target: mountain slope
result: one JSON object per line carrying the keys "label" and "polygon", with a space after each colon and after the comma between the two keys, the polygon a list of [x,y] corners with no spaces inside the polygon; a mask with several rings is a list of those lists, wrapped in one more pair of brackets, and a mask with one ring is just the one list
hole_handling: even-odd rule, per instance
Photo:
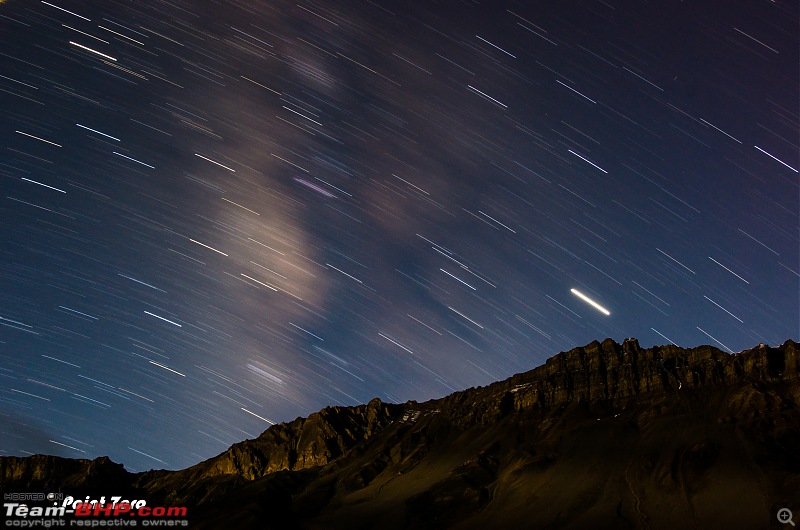
{"label": "mountain slope", "polygon": [[125,474],[110,462],[71,461],[42,456],[0,459],[0,487],[54,487],[62,484],[89,492],[105,479],[148,500],[148,504],[189,504],[193,528],[509,528],[521,525],[534,528],[763,528],[772,524],[778,503],[800,499],[800,395],[798,346],[789,340],[777,349],[761,346],[732,356],[708,346],[690,349],[667,346],[642,350],[634,339],[618,344],[609,339],[556,355],[540,367],[486,387],[467,390],[425,403],[385,404],[376,399],[358,407],[332,407],[292,422],[271,427],[256,439],[238,443],[220,455],[184,470]]}

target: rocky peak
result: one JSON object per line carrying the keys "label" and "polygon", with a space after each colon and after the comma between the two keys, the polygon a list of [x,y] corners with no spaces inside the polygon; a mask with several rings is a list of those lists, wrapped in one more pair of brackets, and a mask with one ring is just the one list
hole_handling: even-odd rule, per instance
{"label": "rocky peak", "polygon": [[535,369],[485,387],[455,393],[440,400],[451,414],[454,421],[463,426],[490,423],[511,412],[540,408],[545,409],[564,406],[574,402],[583,402],[593,409],[610,411],[623,409],[629,402],[650,393],[654,397],[687,389],[742,382],[762,382],[797,379],[800,372],[800,358],[797,354],[797,344],[790,340],[777,348],[760,346],[735,354],[728,354],[708,345],[685,349],[672,345],[642,349],[636,339],[630,338],[619,344],[608,338],[601,342],[594,341],[588,345],[557,354]]}
{"label": "rocky peak", "polygon": [[[251,481],[279,471],[297,471],[326,465],[344,456],[358,444],[363,442],[384,429],[400,412],[403,406],[386,404],[375,398],[366,405],[350,407],[328,407],[305,418],[298,418],[290,422],[274,425],[262,433],[258,438],[237,443],[221,454],[184,470],[176,472],[154,471],[141,474],[133,482],[137,488],[159,493],[165,501],[179,499],[199,503],[214,497],[219,489],[226,489],[219,485],[219,479],[237,484],[241,481]],[[213,487],[202,487],[195,491],[189,491],[185,484],[207,484],[217,484]]]}
{"label": "rocky peak", "polygon": [[0,490],[4,484],[12,483],[21,488],[39,488],[53,490],[72,487],[83,488],[101,488],[108,484],[117,484],[121,481],[125,482],[129,474],[125,470],[123,465],[112,462],[107,456],[99,457],[93,460],[83,459],[69,459],[48,455],[33,455],[29,457],[6,457],[0,458]]}
{"label": "rocky peak", "polygon": [[258,438],[237,443],[224,453],[199,465],[204,467],[203,476],[234,473],[251,480],[276,471],[289,470],[299,470],[327,464],[344,454],[361,441],[365,440],[390,423],[393,415],[391,411],[399,406],[385,404],[376,398],[365,405],[350,407],[328,407],[305,418],[298,418],[292,422],[276,425],[263,432]]}

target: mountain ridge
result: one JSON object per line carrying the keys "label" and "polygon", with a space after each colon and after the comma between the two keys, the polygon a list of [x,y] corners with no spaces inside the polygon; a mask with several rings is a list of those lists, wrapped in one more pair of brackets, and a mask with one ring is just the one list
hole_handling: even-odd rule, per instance
{"label": "mountain ridge", "polygon": [[[150,504],[187,504],[203,515],[212,529],[222,503],[236,502],[249,516],[242,515],[241,527],[262,527],[257,516],[278,509],[299,527],[369,527],[384,514],[396,514],[387,527],[470,527],[493,513],[492,526],[513,526],[519,517],[561,527],[579,528],[598,517],[629,528],[656,528],[654,506],[669,506],[663,521],[700,524],[708,516],[697,500],[720,497],[733,505],[730,525],[756,521],[758,512],[787,491],[800,495],[800,428],[798,416],[800,360],[796,343],[790,340],[775,349],[763,344],[733,355],[709,346],[685,349],[672,345],[642,349],[634,338],[620,344],[608,339],[554,355],[542,365],[504,380],[421,403],[387,404],[375,398],[365,405],[326,408],[309,416],[270,427],[255,439],[239,442],[217,456],[180,471],[153,470],[133,475],[104,457],[89,461],[40,456],[0,458],[0,489],[69,487],[85,491],[113,486],[144,496]],[[719,481],[740,484],[744,475],[759,485],[761,504],[743,499]],[[562,466],[584,479],[575,483],[556,471]],[[564,505],[558,511],[546,509],[557,500]],[[598,513],[574,502],[573,494]],[[536,516],[529,513],[538,502],[543,505]],[[630,443],[630,457],[619,449]],[[587,435],[594,446],[580,440]],[[564,516],[565,508],[578,515]],[[618,496],[618,507],[608,504]]]}

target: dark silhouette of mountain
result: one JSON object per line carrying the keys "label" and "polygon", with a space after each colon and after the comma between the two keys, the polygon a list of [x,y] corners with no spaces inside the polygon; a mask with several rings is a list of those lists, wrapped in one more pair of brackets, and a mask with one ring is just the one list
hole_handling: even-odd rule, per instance
{"label": "dark silhouette of mountain", "polygon": [[386,404],[377,399],[356,407],[333,407],[268,429],[256,439],[235,444],[222,454],[183,470],[130,473],[108,459],[74,460],[42,455],[0,458],[0,488],[4,491],[61,489],[75,495],[128,494],[154,505],[188,505],[192,528],[382,528],[551,528],[556,529],[611,528],[777,528],[776,509],[800,502],[800,358],[793,340],[775,348],[762,345],[732,356],[707,345],[687,350],[673,345],[642,349],[634,338],[618,344],[608,339],[553,356],[542,366],[485,387],[474,388],[424,403]]}

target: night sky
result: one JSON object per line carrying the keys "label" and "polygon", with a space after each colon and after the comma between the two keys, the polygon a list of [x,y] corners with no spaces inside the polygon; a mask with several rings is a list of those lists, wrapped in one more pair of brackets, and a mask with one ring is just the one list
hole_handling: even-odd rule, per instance
{"label": "night sky", "polygon": [[708,344],[732,352],[800,337],[798,250],[798,7],[796,2],[488,1],[146,1],[5,0],[0,8],[0,455],[44,453],[83,458],[107,455],[134,471],[187,467],[279,423],[333,405],[430,399],[531,369],[557,353],[598,339],[636,337],[643,346]]}

